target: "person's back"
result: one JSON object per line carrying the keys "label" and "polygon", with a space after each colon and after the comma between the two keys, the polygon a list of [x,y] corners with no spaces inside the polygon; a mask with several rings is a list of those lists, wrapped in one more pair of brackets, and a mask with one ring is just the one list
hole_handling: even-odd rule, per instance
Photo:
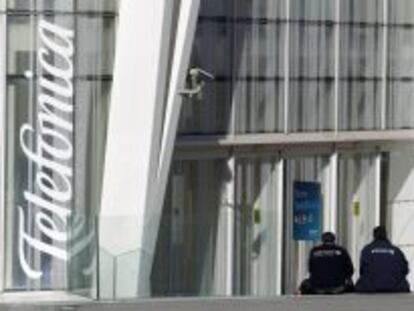
{"label": "person's back", "polygon": [[322,235],[322,244],[313,248],[310,253],[309,258],[309,271],[310,277],[302,283],[301,292],[307,294],[336,294],[349,291],[352,289],[352,283],[351,279],[353,272],[353,265],[348,253],[345,249],[335,244],[335,237],[331,232],[327,232]]}
{"label": "person's back", "polygon": [[313,288],[335,288],[346,284],[346,283],[351,277],[353,273],[353,266],[346,250],[339,246],[332,243],[323,244],[312,249],[310,254],[309,265],[310,281]]}
{"label": "person's back", "polygon": [[374,241],[364,247],[361,253],[360,266],[360,277],[356,285],[356,291],[368,293],[371,292],[408,292],[410,291],[408,282],[405,280],[409,270],[407,261],[404,255],[400,249],[392,244],[387,238],[385,228],[381,227],[374,228]]}

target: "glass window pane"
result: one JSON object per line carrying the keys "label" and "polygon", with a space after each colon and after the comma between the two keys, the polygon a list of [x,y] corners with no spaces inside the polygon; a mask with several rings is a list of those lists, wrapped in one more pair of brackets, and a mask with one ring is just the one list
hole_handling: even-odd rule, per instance
{"label": "glass window pane", "polygon": [[234,86],[233,93],[236,112],[236,133],[278,132],[283,130],[284,110],[284,88],[283,69],[284,55],[282,42],[284,38],[285,23],[273,23],[263,24],[254,22],[245,24],[241,23],[235,24],[235,48],[233,57],[234,65]]}
{"label": "glass window pane", "polygon": [[335,1],[327,0],[290,0],[290,5],[291,19],[295,20],[318,21],[333,21],[335,14]]}
{"label": "glass window pane", "polygon": [[376,154],[352,154],[350,155],[342,155],[339,157],[338,198],[338,242],[345,247],[346,247],[353,261],[355,269],[354,277],[356,279],[359,273],[359,260],[360,252],[365,245],[372,240],[372,230],[375,226],[376,182]]}
{"label": "glass window pane", "polygon": [[387,127],[395,129],[404,128],[414,128],[414,107],[413,103],[414,99],[414,18],[412,11],[414,8],[414,1],[395,0],[390,2],[389,7],[389,14],[390,24],[388,44],[388,65],[387,110]]}
{"label": "glass window pane", "polygon": [[[76,19],[76,30],[77,28],[76,44],[78,55],[75,69],[76,75],[84,75],[88,76],[99,75],[111,75],[112,73],[115,50],[115,38],[116,18],[104,18],[100,16],[89,17],[87,16],[78,16]],[[91,33],[97,34],[91,37]]]}
{"label": "glass window pane", "polygon": [[[325,210],[329,205],[329,194],[331,190],[330,181],[329,156],[305,156],[307,157],[288,158],[286,165],[286,184],[284,185],[286,195],[285,224],[285,233],[284,238],[285,242],[284,253],[284,258],[285,262],[283,287],[285,294],[292,294],[296,292],[300,284],[308,274],[308,257],[310,249],[314,246],[317,241],[298,241],[294,240],[293,231],[293,224],[294,220],[293,213],[293,200],[294,196],[293,189],[294,182],[298,181],[303,182],[320,182],[322,198],[322,219],[324,219]],[[321,220],[321,226],[324,228],[323,220]]]}
{"label": "glass window pane", "polygon": [[267,296],[276,295],[278,288],[278,279],[277,260],[279,255],[277,246],[279,242],[277,209],[279,180],[278,179],[279,174],[277,164],[279,160],[275,157],[262,157],[260,158],[247,158],[238,160],[236,167],[236,198],[235,221],[235,261],[234,265],[235,277],[235,295]]}
{"label": "glass window pane", "polygon": [[289,89],[289,131],[312,131],[331,130],[334,126],[334,25],[332,21],[334,17],[334,7],[332,1],[310,1],[294,0],[292,4],[291,13],[292,24],[290,34],[290,69],[289,78],[290,82]]}
{"label": "glass window pane", "polygon": [[227,208],[226,199],[228,195],[225,190],[226,182],[233,179],[225,161],[221,160],[188,160],[184,161],[175,161],[171,172],[169,185],[165,201],[152,273],[152,296],[200,296],[221,295],[225,294],[226,257],[228,248],[226,235],[227,231]]}
{"label": "glass window pane", "polygon": [[232,84],[231,71],[232,31],[231,25],[225,20],[217,20],[213,17],[209,16],[202,16],[199,20],[194,43],[192,56],[191,67],[200,68],[214,75],[216,79],[212,80],[207,79],[201,94],[184,100],[181,116],[179,132],[187,134],[212,133],[225,133],[230,129],[231,107],[231,88]]}
{"label": "glass window pane", "polygon": [[[383,182],[384,204],[383,208],[386,216],[386,224],[390,240],[404,252],[410,267],[414,266],[414,233],[413,229],[414,209],[414,194],[413,190],[414,180],[414,151],[412,143],[406,142],[383,154]],[[411,288],[414,286],[414,274],[411,268],[408,276]]]}
{"label": "glass window pane", "polygon": [[341,130],[356,130],[377,129],[381,127],[381,90],[384,86],[381,82],[381,74],[384,66],[383,59],[383,36],[384,26],[381,26],[382,20],[381,10],[382,6],[382,1],[356,1],[342,1],[341,19],[345,22],[341,25],[340,36],[340,70],[339,74],[340,78],[339,95],[339,126]]}
{"label": "glass window pane", "polygon": [[[9,290],[67,290],[90,296],[95,296],[96,273],[95,268],[96,250],[95,219],[99,201],[103,162],[104,139],[111,86],[115,27],[114,16],[102,17],[97,14],[77,16],[71,1],[58,2],[37,1],[39,5],[48,4],[53,11],[44,16],[30,12],[8,16],[7,113],[6,122],[7,168],[6,177],[8,181],[6,192],[6,246],[7,250],[5,288]],[[74,31],[74,54],[66,59],[47,45],[38,28],[41,22],[53,24]],[[70,46],[71,35],[66,38],[68,44],[64,45],[65,40],[49,30],[45,35],[63,48]],[[39,157],[57,165],[40,165],[29,155],[31,151],[38,152]],[[69,77],[64,79],[50,68],[54,68],[65,72]],[[64,14],[55,14],[56,10],[70,10]],[[58,170],[66,168],[71,172],[66,175]],[[34,9],[26,1],[26,6],[18,9]],[[71,61],[76,69],[72,72],[64,69],[71,68]],[[46,49],[47,53],[39,54],[40,48]],[[19,260],[19,247],[24,251]],[[25,133],[23,143],[20,139],[21,133]]]}

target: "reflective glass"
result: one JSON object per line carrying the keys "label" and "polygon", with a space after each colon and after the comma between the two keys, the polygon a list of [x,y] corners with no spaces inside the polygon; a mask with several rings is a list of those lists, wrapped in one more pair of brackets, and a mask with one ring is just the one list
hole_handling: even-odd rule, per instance
{"label": "reflective glass", "polygon": [[388,61],[387,110],[387,127],[395,129],[408,128],[414,128],[414,107],[413,103],[414,99],[414,16],[412,13],[414,9],[414,2],[405,0],[390,1],[389,8],[389,17],[390,23],[388,45]]}
{"label": "reflective glass", "polygon": [[171,173],[169,186],[165,201],[151,279],[153,296],[200,296],[225,295],[225,284],[227,247],[231,247],[227,244],[227,210],[229,206],[225,203],[228,196],[225,185],[233,179],[225,160],[188,160],[186,161],[175,161]]}
{"label": "reflective glass", "polygon": [[296,292],[300,284],[308,274],[308,257],[310,249],[314,246],[317,241],[294,240],[293,231],[294,216],[293,211],[294,197],[293,186],[295,181],[304,182],[315,182],[320,183],[322,197],[321,226],[324,227],[324,217],[326,209],[329,204],[329,193],[331,192],[329,158],[328,156],[308,156],[304,157],[287,158],[286,169],[286,182],[285,186],[286,203],[284,212],[286,225],[284,239],[284,259],[285,261],[283,286],[285,294],[292,294]]}
{"label": "reflective glass", "polygon": [[[412,221],[414,218],[414,198],[412,189],[414,184],[414,151],[412,143],[405,143],[395,147],[388,152],[382,153],[383,186],[382,190],[384,202],[383,207],[383,216],[386,221],[389,237],[394,244],[401,248],[409,262],[410,267],[413,267],[414,251],[414,235]],[[411,288],[413,288],[414,282],[414,274],[411,268],[407,278],[410,283]]]}
{"label": "reflective glass", "polygon": [[262,157],[258,158],[244,158],[237,161],[236,172],[235,245],[235,257],[234,261],[235,281],[235,295],[269,296],[277,294],[279,287],[278,280],[280,276],[277,266],[278,250],[279,238],[278,215],[277,208],[279,184],[278,159],[274,157]]}
{"label": "reflective glass", "polygon": [[375,226],[376,204],[376,183],[378,182],[376,168],[376,154],[364,153],[366,154],[347,154],[341,155],[339,159],[338,184],[338,241],[342,246],[346,247],[352,259],[355,269],[355,278],[359,273],[359,260],[360,252],[365,245],[372,240],[372,230]]}
{"label": "reflective glass", "polygon": [[381,90],[384,86],[381,79],[382,70],[385,65],[383,62],[383,55],[384,51],[383,44],[383,28],[382,1],[375,0],[367,1],[351,0],[353,1],[342,1],[341,10],[341,19],[340,40],[339,59],[340,63],[339,78],[340,82],[339,89],[339,126],[340,130],[355,130],[378,129],[381,127],[381,106],[382,94]]}
{"label": "reflective glass", "polygon": [[[9,9],[40,10],[53,10],[45,14],[36,14],[30,11],[9,16],[7,26],[8,38],[6,144],[7,161],[6,218],[6,256],[5,289],[10,290],[69,290],[83,295],[95,297],[96,293],[97,276],[96,269],[97,247],[96,220],[100,197],[106,124],[112,80],[115,27],[115,14],[105,16],[97,14],[79,15],[76,9],[76,1],[9,2]],[[57,10],[65,10],[65,14],[60,14]],[[89,8],[94,9],[91,2]]]}

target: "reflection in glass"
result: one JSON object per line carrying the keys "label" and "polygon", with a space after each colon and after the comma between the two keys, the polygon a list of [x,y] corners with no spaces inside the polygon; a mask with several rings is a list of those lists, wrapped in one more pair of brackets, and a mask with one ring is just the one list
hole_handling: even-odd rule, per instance
{"label": "reflection in glass", "polygon": [[339,77],[340,81],[339,92],[339,126],[341,130],[356,130],[379,129],[381,126],[381,90],[384,86],[381,82],[381,73],[384,66],[383,61],[383,35],[384,27],[381,25],[382,21],[382,1],[373,0],[369,1],[362,1],[354,0],[352,1],[343,1],[341,8],[341,21],[343,21],[340,31],[340,66]]}
{"label": "reflection in glass", "polygon": [[[311,241],[295,241],[293,238],[293,185],[295,181],[312,182],[318,182],[321,184],[322,202],[322,218],[324,219],[324,212],[329,202],[329,196],[331,189],[329,175],[330,175],[329,162],[329,157],[323,156],[313,156],[315,157],[291,158],[287,160],[286,169],[286,182],[285,187],[286,191],[285,228],[285,238],[284,259],[286,264],[284,272],[284,294],[290,294],[295,293],[299,287],[300,283],[308,274],[308,268],[307,263],[309,251],[316,244]],[[322,219],[321,224],[323,230],[324,223]]]}
{"label": "reflection in glass", "polygon": [[354,277],[357,278],[359,271],[359,257],[361,249],[372,239],[372,230],[375,226],[376,212],[376,175],[376,154],[357,154],[355,155],[343,155],[339,157],[338,204],[338,240],[340,244],[347,248],[354,263],[355,269]]}
{"label": "reflection in glass", "polygon": [[412,13],[414,9],[414,5],[413,1],[396,0],[397,1],[390,1],[389,8],[389,17],[391,26],[389,30],[388,49],[388,59],[387,112],[387,127],[395,129],[405,129],[414,127],[414,26],[414,16]]}
{"label": "reflection in glass", "polygon": [[278,249],[279,232],[277,214],[278,190],[279,186],[277,165],[278,159],[274,157],[265,157],[261,158],[244,158],[239,160],[236,167],[236,182],[235,239],[235,295],[268,296],[278,294],[278,271],[277,267]]}
{"label": "reflection in glass", "polygon": [[225,295],[226,256],[228,247],[227,242],[227,204],[225,184],[233,179],[225,161],[221,160],[189,160],[175,162],[171,171],[170,180],[163,211],[152,273],[152,296],[200,296]]}
{"label": "reflection in glass", "polygon": [[[413,230],[414,210],[414,195],[413,191],[414,177],[414,151],[412,144],[405,144],[401,149],[397,147],[389,152],[383,153],[382,157],[383,163],[383,171],[385,172],[383,180],[384,206],[387,221],[386,224],[390,238],[393,243],[402,249],[411,265],[413,267],[414,251],[414,234]],[[414,284],[414,274],[411,267],[408,280],[412,289]]]}
{"label": "reflection in glass", "polygon": [[[75,1],[56,2],[52,1],[9,1],[9,9],[32,10],[66,10],[65,14],[48,12],[47,16],[30,11],[8,17],[7,85],[6,132],[6,177],[8,181],[6,191],[6,259],[5,286],[7,290],[68,290],[94,297],[96,290],[96,245],[95,222],[99,203],[104,144],[104,138],[111,86],[112,61],[114,52],[114,41],[115,15],[92,14],[88,15],[78,15]],[[65,59],[49,47],[39,34],[38,27],[46,23],[57,25],[67,30],[67,49],[73,42],[74,54]],[[34,135],[26,131],[23,144],[57,167],[71,169],[66,178],[56,167],[39,164],[22,149],[21,133],[24,126],[32,126]],[[66,81],[46,69],[46,65],[40,62],[40,48],[49,48],[44,61],[54,67],[69,70],[71,61],[74,66],[73,74]],[[42,77],[57,86],[54,90],[39,83]],[[60,40],[49,31],[46,36],[62,45],[64,41]],[[19,257],[25,259],[27,266],[24,271]],[[26,235],[23,245],[18,238]],[[48,100],[42,105],[41,99],[47,96]],[[104,8],[103,0],[97,9]],[[52,99],[59,101],[61,105],[54,104]],[[30,238],[38,242],[36,248]],[[32,275],[28,274],[27,270],[32,270]],[[42,141],[45,147],[39,148]],[[23,252],[19,254],[19,245]],[[72,40],[70,31],[74,33]]]}

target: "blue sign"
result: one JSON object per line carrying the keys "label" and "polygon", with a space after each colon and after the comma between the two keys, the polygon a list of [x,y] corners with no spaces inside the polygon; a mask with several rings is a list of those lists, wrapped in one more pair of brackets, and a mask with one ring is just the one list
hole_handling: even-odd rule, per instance
{"label": "blue sign", "polygon": [[293,230],[294,240],[299,240],[314,241],[319,239],[321,234],[321,214],[322,210],[321,187],[320,183],[314,182],[294,182],[293,193]]}

